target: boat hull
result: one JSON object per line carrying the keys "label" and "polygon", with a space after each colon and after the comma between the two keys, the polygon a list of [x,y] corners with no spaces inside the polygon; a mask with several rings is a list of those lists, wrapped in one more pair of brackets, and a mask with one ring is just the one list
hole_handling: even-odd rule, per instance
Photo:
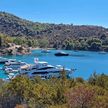
{"label": "boat hull", "polygon": [[64,54],[56,53],[55,56],[69,56],[69,54]]}

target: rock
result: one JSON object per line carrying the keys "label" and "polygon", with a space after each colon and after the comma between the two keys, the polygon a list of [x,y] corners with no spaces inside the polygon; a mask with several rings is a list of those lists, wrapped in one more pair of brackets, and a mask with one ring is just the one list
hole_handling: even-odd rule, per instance
{"label": "rock", "polygon": [[16,45],[12,43],[9,43],[8,46],[8,48],[6,48],[0,49],[0,55],[21,55],[30,54],[31,52],[30,48],[19,45]]}

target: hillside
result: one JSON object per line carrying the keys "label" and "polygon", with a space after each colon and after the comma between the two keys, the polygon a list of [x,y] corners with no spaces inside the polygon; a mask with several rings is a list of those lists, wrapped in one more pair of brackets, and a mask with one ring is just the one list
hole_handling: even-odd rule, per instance
{"label": "hillside", "polygon": [[3,12],[0,12],[0,33],[9,36],[14,37],[14,39],[12,39],[15,44],[22,44],[35,47],[52,47],[58,49],[67,49],[72,50],[70,49],[80,50],[84,50],[99,51],[103,50],[108,51],[108,29],[100,26],[81,25],[63,24],[53,24],[34,22],[23,19],[11,14]]}
{"label": "hillside", "polygon": [[73,25],[57,24],[50,24],[37,23],[22,19],[18,17],[8,13],[2,12],[0,12],[0,32],[11,36],[63,36],[68,37],[66,36],[73,37],[84,37],[97,36],[95,37],[101,36],[101,35],[106,33],[107,31],[107,29],[103,28],[104,27],[92,26],[85,26],[87,25],[79,26]]}

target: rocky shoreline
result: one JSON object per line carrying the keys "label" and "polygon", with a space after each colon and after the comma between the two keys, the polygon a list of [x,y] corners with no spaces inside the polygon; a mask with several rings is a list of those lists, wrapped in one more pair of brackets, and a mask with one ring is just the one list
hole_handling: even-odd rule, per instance
{"label": "rocky shoreline", "polygon": [[8,47],[4,47],[0,48],[0,56],[9,55],[21,55],[30,54],[31,53],[31,49],[30,48],[26,46],[16,45],[12,43],[10,43],[9,42]]}

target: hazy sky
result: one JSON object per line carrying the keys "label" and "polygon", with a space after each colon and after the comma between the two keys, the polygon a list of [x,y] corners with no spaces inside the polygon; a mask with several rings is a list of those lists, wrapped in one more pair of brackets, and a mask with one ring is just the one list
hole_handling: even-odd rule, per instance
{"label": "hazy sky", "polygon": [[22,18],[28,19],[33,21],[40,22],[58,23],[66,23],[79,24],[98,25],[108,27],[108,0],[0,0],[0,11],[3,11],[11,13],[16,15]]}

